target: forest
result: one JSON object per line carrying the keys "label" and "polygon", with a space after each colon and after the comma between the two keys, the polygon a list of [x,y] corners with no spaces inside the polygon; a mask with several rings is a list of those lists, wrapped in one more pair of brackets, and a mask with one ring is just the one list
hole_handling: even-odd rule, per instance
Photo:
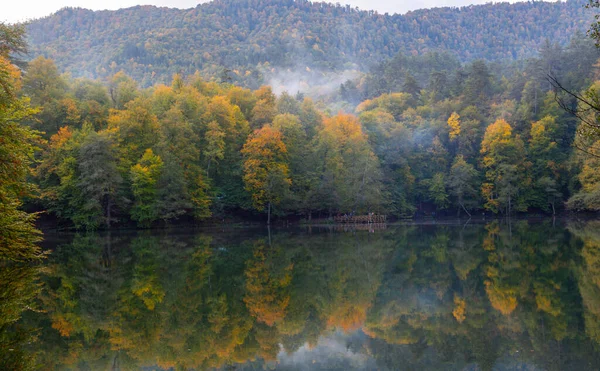
{"label": "forest", "polygon": [[[345,80],[326,95],[315,95],[301,90],[277,93],[267,84],[254,89],[239,86],[231,79],[208,76],[197,70],[194,74],[174,73],[167,84],[145,85],[121,70],[103,79],[90,79],[63,72],[54,60],[41,56],[27,61],[25,32],[33,26],[3,25],[3,74],[5,130],[14,136],[14,143],[3,152],[7,164],[16,164],[16,170],[6,166],[4,191],[15,217],[29,226],[35,215],[57,227],[91,230],[125,226],[144,228],[180,223],[252,220],[282,223],[328,219],[336,215],[376,213],[395,219],[446,216],[545,214],[599,210],[600,180],[597,176],[599,131],[593,126],[597,116],[599,53],[593,39],[575,31],[566,45],[546,39],[536,50],[537,57],[510,62],[462,61],[464,55],[435,51],[418,54],[400,52]],[[346,12],[373,20],[377,15],[322,4],[322,10]],[[519,6],[557,9],[568,4],[520,4]],[[287,7],[313,7],[318,5],[294,1]]]}
{"label": "forest", "polygon": [[576,32],[587,30],[594,14],[584,8],[585,0],[570,0],[563,2],[548,2],[542,1],[488,4],[458,8],[440,8],[420,10],[401,15],[379,14],[373,11],[361,11],[351,7],[304,0],[213,0],[185,10],[141,6],[115,11],[93,11],[77,8],[66,8],[50,16],[28,22],[27,35],[32,55],[42,55],[55,61],[61,71],[68,72],[74,77],[107,78],[122,70],[146,88],[160,83],[169,84],[173,74],[191,75],[198,71],[208,78],[222,78],[254,90],[268,83],[275,76],[301,70],[310,80],[329,79],[328,73],[332,71],[365,71],[372,65],[399,53],[414,56],[436,51],[450,51],[463,63],[483,59],[490,61],[514,61],[533,57],[546,38],[565,46]]}
{"label": "forest", "polygon": [[578,150],[590,137],[577,134],[582,124],[560,106],[579,106],[575,98],[558,94],[547,76],[552,76],[574,90],[597,94],[597,50],[592,41],[578,34],[566,48],[547,42],[539,49],[539,58],[503,67],[480,60],[463,64],[450,56],[433,53],[416,58],[400,54],[376,66],[359,78],[346,81],[327,99],[314,100],[300,92],[274,94],[269,85],[253,90],[204,78],[198,73],[188,76],[175,74],[170,84],[141,88],[135,80],[120,71],[105,81],[74,78],[60,72],[53,60],[42,57],[29,61],[18,93],[36,109],[20,121],[39,136],[32,175],[28,178],[34,192],[24,202],[28,211],[40,211],[63,227],[88,230],[123,225],[145,228],[182,221],[223,220],[234,217],[287,221],[321,219],[340,214],[372,212],[398,218],[487,214],[506,215],[533,213],[555,214],[565,211],[598,211],[599,179],[595,176],[598,158]]}

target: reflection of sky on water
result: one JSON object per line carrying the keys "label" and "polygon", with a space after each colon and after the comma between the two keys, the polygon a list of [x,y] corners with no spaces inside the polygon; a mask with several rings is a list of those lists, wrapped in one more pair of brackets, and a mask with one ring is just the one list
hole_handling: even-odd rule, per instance
{"label": "reflection of sky on water", "polygon": [[[306,344],[295,352],[289,354],[282,348],[277,357],[277,362],[267,363],[265,369],[299,371],[322,370],[392,370],[404,363],[398,360],[405,360],[406,370],[458,370],[471,371],[482,370],[477,364],[444,360],[432,347],[426,347],[419,355],[414,346],[404,345],[392,345],[395,368],[383,368],[376,363],[377,350],[374,346],[380,345],[360,330],[347,335],[340,331],[334,332],[320,338],[316,346],[312,347]],[[533,348],[528,350],[518,350],[499,358],[492,369],[500,371],[511,370],[532,371],[545,370],[521,359],[522,352],[534,352]],[[255,369],[254,365],[250,367],[240,366],[237,370]]]}
{"label": "reflection of sky on water", "polygon": [[372,369],[376,369],[375,360],[360,349],[356,349],[357,345],[361,346],[365,339],[366,335],[359,330],[350,335],[346,335],[341,332],[336,332],[320,338],[317,345],[313,348],[306,344],[297,351],[291,354],[287,354],[283,349],[278,355],[278,362],[277,369],[288,370],[303,370],[338,369],[342,370],[355,369],[361,370]]}

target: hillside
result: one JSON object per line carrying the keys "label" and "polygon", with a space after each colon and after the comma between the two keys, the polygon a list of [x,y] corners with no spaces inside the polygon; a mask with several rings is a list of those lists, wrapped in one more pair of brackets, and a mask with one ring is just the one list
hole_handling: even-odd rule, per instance
{"label": "hillside", "polygon": [[534,2],[511,4],[503,3],[457,8],[440,8],[411,12],[404,15],[384,15],[371,11],[360,11],[351,7],[310,2],[305,0],[216,0],[185,10],[141,6],[115,11],[93,11],[76,8],[66,8],[48,17],[30,22],[28,33],[32,56],[41,55],[54,59],[60,68],[75,76],[104,77],[123,70],[146,86],[169,80],[174,72],[189,74],[199,70],[206,76],[214,76],[251,86],[268,81],[264,75],[274,76],[278,71],[300,71],[364,70],[373,64],[401,52],[414,55],[434,50],[449,50],[463,62],[483,58],[491,61],[520,59],[533,56],[546,38],[565,46],[576,31],[587,29],[593,17],[593,13],[582,8],[585,2],[577,0],[560,3]]}

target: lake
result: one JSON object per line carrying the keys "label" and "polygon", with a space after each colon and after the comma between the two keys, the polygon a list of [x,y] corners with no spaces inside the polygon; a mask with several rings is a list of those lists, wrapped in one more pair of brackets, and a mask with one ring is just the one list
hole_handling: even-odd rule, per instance
{"label": "lake", "polygon": [[600,222],[494,221],[486,223],[411,225],[272,228],[138,231],[88,234],[47,234],[43,247],[51,252],[42,264],[31,267],[3,267],[0,276],[0,363],[19,369],[68,370],[184,370],[188,369],[265,370],[600,370]]}

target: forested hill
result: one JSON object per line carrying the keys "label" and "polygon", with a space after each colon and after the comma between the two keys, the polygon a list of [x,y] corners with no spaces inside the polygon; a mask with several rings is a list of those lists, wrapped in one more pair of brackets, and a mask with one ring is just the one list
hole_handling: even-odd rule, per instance
{"label": "forested hill", "polygon": [[533,56],[545,39],[565,45],[577,30],[586,30],[593,17],[592,12],[582,8],[586,1],[502,3],[456,8],[440,8],[410,12],[404,15],[384,15],[371,11],[360,11],[351,7],[297,0],[217,0],[185,10],[141,6],[115,11],[93,11],[76,8],[66,8],[48,17],[31,22],[27,28],[32,56],[41,55],[54,59],[60,68],[76,76],[105,77],[122,70],[146,86],[169,80],[174,72],[189,74],[199,70],[205,75],[225,78],[248,85],[265,82],[264,75],[288,70],[319,71],[358,69],[364,70],[374,63],[402,52],[413,55],[439,49],[449,50],[464,62],[481,58],[489,60],[513,60]]}

